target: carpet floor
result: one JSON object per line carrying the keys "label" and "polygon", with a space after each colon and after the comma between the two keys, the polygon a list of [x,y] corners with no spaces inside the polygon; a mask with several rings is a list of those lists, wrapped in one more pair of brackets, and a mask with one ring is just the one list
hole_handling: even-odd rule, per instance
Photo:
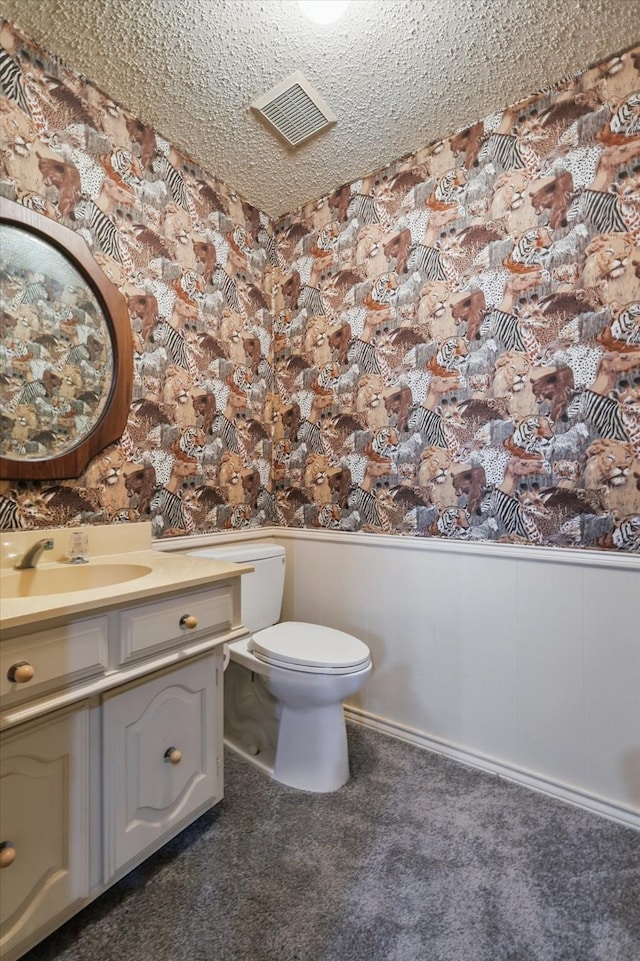
{"label": "carpet floor", "polygon": [[226,753],[224,801],[25,956],[24,961],[565,961],[638,961],[640,957],[640,832],[354,724],[348,726],[353,777],[345,787],[330,795],[311,795],[277,784],[239,757]]}

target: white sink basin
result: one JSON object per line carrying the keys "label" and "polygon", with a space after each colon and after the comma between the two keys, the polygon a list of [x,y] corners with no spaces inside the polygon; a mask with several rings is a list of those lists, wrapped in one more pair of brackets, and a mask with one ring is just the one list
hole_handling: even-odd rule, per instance
{"label": "white sink basin", "polygon": [[64,565],[50,568],[44,567],[19,571],[15,570],[2,575],[2,582],[0,588],[0,595],[6,598],[15,598],[67,593],[95,589],[131,581],[149,574],[151,570],[149,566],[134,564],[93,564],[89,562],[83,566]]}

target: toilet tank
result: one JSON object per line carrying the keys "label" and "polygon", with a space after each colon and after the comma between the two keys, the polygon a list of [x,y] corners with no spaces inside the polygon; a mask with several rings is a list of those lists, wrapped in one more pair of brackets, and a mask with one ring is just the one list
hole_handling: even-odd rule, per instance
{"label": "toilet tank", "polygon": [[188,552],[193,555],[234,563],[247,563],[254,566],[255,571],[241,576],[241,612],[243,624],[252,633],[276,624],[280,617],[284,587],[285,565],[285,550],[278,545],[253,542],[243,542],[236,546],[225,546],[209,548]]}

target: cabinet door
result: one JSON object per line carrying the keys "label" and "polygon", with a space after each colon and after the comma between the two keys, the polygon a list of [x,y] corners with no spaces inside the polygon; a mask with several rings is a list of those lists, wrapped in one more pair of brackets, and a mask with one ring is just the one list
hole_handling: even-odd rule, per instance
{"label": "cabinet door", "polygon": [[0,752],[0,843],[4,843],[4,861],[11,862],[0,871],[0,956],[10,955],[18,944],[31,936],[57,916],[89,893],[89,813],[88,764],[89,742],[88,710],[84,708],[48,716],[45,720],[22,725],[13,733],[4,733]]}
{"label": "cabinet door", "polygon": [[145,681],[105,696],[103,705],[105,844],[105,881],[124,866],[140,861],[143,854],[149,853],[222,797],[222,729],[221,724],[222,652],[215,652],[170,671],[162,672]]}

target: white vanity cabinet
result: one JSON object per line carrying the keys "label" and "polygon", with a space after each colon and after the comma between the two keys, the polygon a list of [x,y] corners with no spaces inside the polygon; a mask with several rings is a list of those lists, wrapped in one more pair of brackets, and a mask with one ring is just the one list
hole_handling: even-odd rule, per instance
{"label": "white vanity cabinet", "polygon": [[26,626],[6,633],[0,644],[0,846],[0,958],[14,961],[220,799],[223,794],[223,644],[240,635],[239,577],[231,573],[224,579],[178,593],[167,591],[118,606],[116,600],[87,616],[66,615],[30,631]]}

